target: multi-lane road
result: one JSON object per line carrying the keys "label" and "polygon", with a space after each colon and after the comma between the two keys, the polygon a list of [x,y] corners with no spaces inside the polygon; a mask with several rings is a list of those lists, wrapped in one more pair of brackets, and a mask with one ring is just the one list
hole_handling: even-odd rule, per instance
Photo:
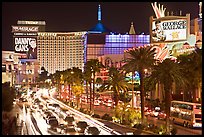
{"label": "multi-lane road", "polygon": [[[175,128],[176,126],[177,131],[177,135],[202,135],[202,129],[200,128],[195,129],[183,127],[184,126],[174,124]],[[113,109],[111,107],[107,107],[107,106],[100,104],[102,105],[96,106],[94,106],[94,112],[102,116],[103,115],[106,113],[109,113],[111,116],[113,113]],[[163,120],[158,120],[157,117],[154,117],[148,116],[148,120],[149,122],[158,126],[166,124],[165,123],[165,121]],[[89,109],[89,104],[88,106],[85,102],[82,106],[83,107]]]}
{"label": "multi-lane road", "polygon": [[[70,111],[74,116],[76,120],[81,120],[86,121],[89,125],[97,127],[101,132],[100,134],[103,135],[115,135],[130,134],[134,132],[135,130],[133,128],[107,121],[93,118],[90,116],[82,113],[72,108],[57,100],[53,98],[49,98],[53,101],[70,110]],[[28,132],[24,134],[33,135],[48,135],[57,134],[59,133],[49,132],[47,129],[47,124],[40,113],[39,111],[30,112],[30,108],[23,107],[22,111],[20,114],[21,119],[26,122],[25,123],[24,130]],[[174,126],[177,128],[177,135],[202,135],[202,130],[200,129],[191,129],[177,125]],[[106,113],[110,113],[113,112],[113,109],[104,105],[100,105],[98,106],[94,106],[94,112],[98,114],[102,115]],[[155,117],[148,117],[148,121],[157,125],[160,125],[165,124],[165,121],[159,120]],[[83,108],[89,108],[89,104],[82,104]],[[141,134],[148,135],[152,133],[146,132],[142,132]],[[43,101],[40,97],[41,101]],[[46,103],[45,100],[44,103]]]}

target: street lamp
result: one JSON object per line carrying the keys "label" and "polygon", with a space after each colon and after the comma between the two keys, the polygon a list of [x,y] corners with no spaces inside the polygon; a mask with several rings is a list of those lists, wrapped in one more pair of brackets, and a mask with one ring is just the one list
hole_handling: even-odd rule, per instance
{"label": "street lamp", "polygon": [[146,75],[148,70],[146,68],[145,70],[144,68],[144,72]]}
{"label": "street lamp", "polygon": [[183,96],[183,102],[184,100],[184,92],[181,92],[182,98]]}
{"label": "street lamp", "polygon": [[[71,88],[69,92],[70,94],[71,101],[71,105],[72,107],[74,103],[73,102],[73,96],[71,90]],[[71,74],[73,77],[74,72],[72,68]],[[71,83],[70,87],[72,85]]]}
{"label": "street lamp", "polygon": [[[90,98],[90,111],[91,109],[91,104],[93,103],[93,108],[94,106],[94,97],[95,99],[94,92],[95,94],[94,89],[95,89],[94,86],[95,86],[94,81],[94,72],[92,66],[91,69],[91,83],[93,91],[93,101],[92,103],[91,100],[91,95]],[[94,107],[93,110],[94,112]],[[90,90],[90,92],[91,92],[91,91]]]}

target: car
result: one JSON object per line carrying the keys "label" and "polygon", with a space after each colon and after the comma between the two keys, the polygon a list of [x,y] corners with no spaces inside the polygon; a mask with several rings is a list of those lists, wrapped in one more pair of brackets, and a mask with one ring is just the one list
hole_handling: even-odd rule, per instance
{"label": "car", "polygon": [[36,105],[31,105],[31,109],[35,109],[33,110],[37,109],[38,106]]}
{"label": "car", "polygon": [[76,125],[76,130],[80,133],[84,133],[84,131],[88,125],[86,121],[78,121]]}
{"label": "car", "polygon": [[66,116],[64,120],[66,125],[69,125],[70,126],[75,124],[75,120],[73,116]]}
{"label": "car", "polygon": [[61,130],[61,134],[66,135],[78,135],[80,134],[76,131],[75,127],[68,127],[66,128],[65,128]]}
{"label": "car", "polygon": [[109,99],[104,102],[104,103],[106,106],[111,107],[112,105],[112,101],[113,100]]}
{"label": "car", "polygon": [[37,98],[32,102],[37,105],[41,102],[38,98]]}
{"label": "car", "polygon": [[55,107],[58,107],[60,108],[60,105],[55,103],[54,102],[53,107],[57,108]]}
{"label": "car", "polygon": [[100,104],[101,103],[97,100],[95,100],[94,103],[95,106],[99,106]]}
{"label": "car", "polygon": [[97,127],[89,126],[84,130],[84,134],[87,135],[99,135],[100,133],[100,131]]}
{"label": "car", "polygon": [[15,102],[19,102],[19,99],[17,98],[13,100],[15,100]]}
{"label": "car", "polygon": [[48,119],[47,125],[48,123],[47,129],[50,130],[57,132],[58,122],[56,119],[50,119],[49,121]]}
{"label": "car", "polygon": [[153,110],[150,112],[150,116],[155,117],[157,117],[160,111],[161,110]]}
{"label": "car", "polygon": [[44,119],[46,120],[49,116],[53,116],[53,115],[50,111],[46,111],[43,116]]}
{"label": "car", "polygon": [[159,113],[157,117],[158,119],[165,120],[166,118],[166,113],[163,111],[159,112]]}
{"label": "car", "polygon": [[151,109],[146,109],[144,112],[145,116],[146,116],[150,115],[151,111]]}
{"label": "car", "polygon": [[47,124],[48,122],[48,121],[52,119],[56,119],[57,121],[57,118],[55,116],[51,115],[52,116],[48,116],[46,119]]}
{"label": "car", "polygon": [[62,119],[66,118],[67,114],[67,113],[62,110],[57,113],[56,111],[57,115],[58,113],[59,118],[63,118]]}
{"label": "car", "polygon": [[29,101],[25,98],[21,98],[20,97],[19,102],[27,102]]}
{"label": "car", "polygon": [[52,103],[48,103],[47,106],[48,109],[51,110],[55,110],[55,106],[54,108]]}
{"label": "car", "polygon": [[39,107],[38,105],[39,109],[44,109],[44,105],[40,104],[39,103]]}
{"label": "car", "polygon": [[58,133],[62,133],[60,132],[68,126],[64,124],[59,124],[56,129]]}
{"label": "car", "polygon": [[54,110],[56,114],[59,114],[61,112],[61,108],[60,107],[56,107],[58,108],[54,108],[56,109]]}

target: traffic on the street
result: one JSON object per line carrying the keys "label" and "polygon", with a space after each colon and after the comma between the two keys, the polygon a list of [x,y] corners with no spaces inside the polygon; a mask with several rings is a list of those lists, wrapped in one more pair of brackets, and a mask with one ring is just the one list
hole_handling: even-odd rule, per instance
{"label": "traffic on the street", "polygon": [[[134,128],[107,121],[100,119],[95,118],[89,115],[83,113],[67,105],[55,98],[54,94],[54,89],[50,90],[51,95],[44,95],[46,89],[39,89],[36,91],[28,91],[31,93],[27,95],[23,94],[19,99],[15,99],[15,105],[17,105],[21,111],[20,115],[20,119],[25,122],[25,125],[22,134],[35,135],[94,135],[96,134],[101,135],[125,135],[132,134],[136,131]],[[149,122],[158,126],[165,124],[165,118],[166,114],[162,111],[160,111],[157,107],[154,111],[147,108],[145,110],[145,114]],[[109,112],[111,116],[114,108],[111,98],[106,101],[101,98],[95,100],[94,107],[94,112],[98,114],[102,115]],[[177,129],[177,135],[198,135],[202,134],[202,130],[199,128],[195,128],[197,129],[185,127],[181,125],[173,124]],[[88,109],[89,103],[83,100],[81,106]],[[154,134],[147,132],[143,132],[140,134],[149,135]]]}

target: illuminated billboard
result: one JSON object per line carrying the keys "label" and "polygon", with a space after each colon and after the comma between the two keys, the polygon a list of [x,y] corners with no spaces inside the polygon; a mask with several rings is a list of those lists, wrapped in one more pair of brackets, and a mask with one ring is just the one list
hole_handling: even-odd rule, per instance
{"label": "illuminated billboard", "polygon": [[[133,77],[133,83],[139,83],[140,80],[139,73],[136,71]],[[127,72],[125,79],[126,81],[127,79],[128,83],[132,83],[132,72],[128,73]]]}
{"label": "illuminated billboard", "polygon": [[188,16],[166,16],[168,17],[164,17],[157,19],[150,18],[150,39],[151,43],[166,43],[173,42],[186,41],[188,37],[189,31],[189,21]]}
{"label": "illuminated billboard", "polygon": [[39,27],[37,26],[12,26],[12,32],[38,32],[39,31]]}
{"label": "illuminated billboard", "polygon": [[37,59],[37,38],[35,37],[14,37],[14,48],[16,53],[25,53],[27,54],[27,58],[30,59]]}

